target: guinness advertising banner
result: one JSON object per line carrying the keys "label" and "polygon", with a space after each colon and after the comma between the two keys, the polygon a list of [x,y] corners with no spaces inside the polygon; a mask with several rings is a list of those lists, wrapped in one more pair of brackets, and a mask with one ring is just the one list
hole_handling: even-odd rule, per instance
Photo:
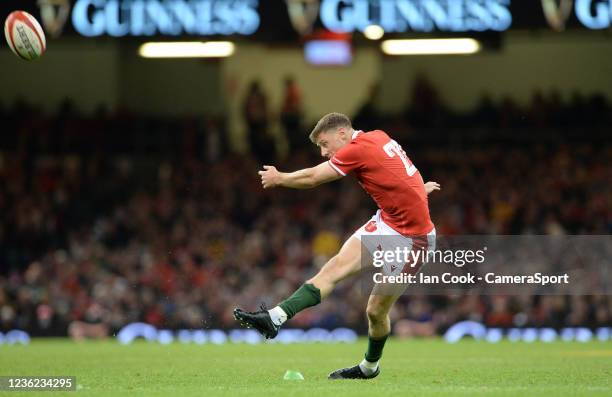
{"label": "guinness advertising banner", "polygon": [[398,36],[425,33],[436,33],[444,35],[507,31],[511,29],[543,29],[559,31],[570,29],[607,30],[612,24],[612,0],[532,0],[528,1],[510,0],[37,0],[3,0],[0,4],[0,15],[3,19],[13,10],[28,11],[40,20],[48,35],[55,38],[65,35],[92,37],[166,37],[189,36],[195,37],[222,36],[244,37],[265,41],[293,41],[318,31],[329,31],[337,33],[351,33],[363,31],[368,25],[379,25],[389,34]]}

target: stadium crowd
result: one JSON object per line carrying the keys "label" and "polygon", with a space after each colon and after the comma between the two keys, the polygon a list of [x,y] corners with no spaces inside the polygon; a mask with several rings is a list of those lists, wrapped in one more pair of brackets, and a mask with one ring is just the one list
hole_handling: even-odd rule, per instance
{"label": "stadium crowd", "polygon": [[[58,115],[45,118],[23,104],[1,115],[7,128],[0,146],[0,330],[20,328],[37,335],[65,335],[73,322],[103,325],[102,336],[137,320],[165,328],[234,328],[233,306],[256,306],[261,300],[271,305],[290,293],[338,250],[342,242],[375,212],[374,204],[350,177],[312,191],[262,190],[256,172],[259,166],[255,156],[232,154],[224,140],[223,123],[213,118],[159,120],[101,111],[94,116],[77,116],[68,103]],[[604,139],[594,143],[596,132],[610,121],[610,108],[599,100],[584,102],[580,121],[562,129],[555,119],[568,116],[564,109],[552,113],[546,103],[533,102],[531,110],[514,109],[516,124],[503,125],[509,113],[508,102],[497,105],[485,101],[466,119],[479,128],[455,129],[456,116],[428,125],[422,121],[407,125],[401,116],[384,121],[366,103],[357,116],[356,127],[378,123],[399,139],[426,179],[441,182],[442,190],[430,198],[431,214],[440,235],[475,234],[610,234],[612,230],[612,146]],[[612,297],[604,295],[578,296],[486,296],[455,294],[428,296],[406,294],[393,312],[397,335],[435,335],[461,319],[473,319],[492,326],[612,326]],[[365,331],[364,307],[367,297],[355,281],[347,281],[317,309],[305,311],[292,320],[291,326],[351,327]],[[314,149],[302,149],[277,162],[280,169],[296,169],[319,162]],[[431,94],[420,92],[431,103],[418,112],[437,114]]]}

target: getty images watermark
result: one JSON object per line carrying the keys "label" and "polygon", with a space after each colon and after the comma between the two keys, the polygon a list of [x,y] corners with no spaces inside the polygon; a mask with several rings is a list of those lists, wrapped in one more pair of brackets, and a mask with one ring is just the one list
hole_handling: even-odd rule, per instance
{"label": "getty images watermark", "polygon": [[363,236],[362,267],[369,271],[363,279],[364,291],[382,294],[398,294],[402,293],[433,294],[468,290],[476,294],[543,295],[560,295],[610,294],[612,282],[612,236],[461,236],[415,239],[407,239],[400,236]]}
{"label": "getty images watermark", "polygon": [[479,250],[430,250],[423,248],[414,250],[404,246],[389,250],[382,249],[374,251],[372,265],[382,270],[373,274],[373,281],[377,284],[389,283],[394,284],[475,284],[479,282],[485,282],[491,284],[523,283],[544,285],[564,283],[569,284],[569,274],[565,273],[561,275],[546,275],[539,272],[527,275],[500,275],[493,272],[488,272],[482,276],[470,273],[458,275],[448,272],[437,275],[418,272],[415,274],[414,270],[418,270],[429,263],[442,263],[460,268],[468,264],[481,264],[485,262],[486,246]]}

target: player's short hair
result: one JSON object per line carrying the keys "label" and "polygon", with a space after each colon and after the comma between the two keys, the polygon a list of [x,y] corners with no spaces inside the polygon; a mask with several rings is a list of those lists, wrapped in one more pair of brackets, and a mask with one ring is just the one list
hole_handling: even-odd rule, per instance
{"label": "player's short hair", "polygon": [[340,113],[329,113],[322,117],[317,123],[310,134],[309,137],[314,144],[320,133],[334,129],[340,127],[345,127],[352,128],[352,123],[348,116]]}

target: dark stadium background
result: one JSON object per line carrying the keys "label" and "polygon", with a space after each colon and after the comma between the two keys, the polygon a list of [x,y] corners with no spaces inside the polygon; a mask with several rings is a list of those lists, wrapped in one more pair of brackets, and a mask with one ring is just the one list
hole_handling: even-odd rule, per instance
{"label": "dark stadium background", "polygon": [[[514,23],[507,31],[479,35],[489,44],[482,53],[470,56],[391,57],[382,55],[377,45],[354,33],[353,62],[350,66],[314,67],[303,61],[302,39],[290,27],[282,1],[264,16],[274,27],[252,37],[238,37],[235,56],[220,60],[155,60],[138,58],[136,49],[144,38],[81,38],[69,25],[59,38],[48,37],[48,52],[37,62],[25,63],[13,55],[4,43],[0,49],[0,330],[23,329],[33,336],[109,336],[129,323],[142,321],[163,329],[236,328],[231,311],[236,305],[256,308],[261,300],[271,305],[290,293],[336,252],[342,241],[371,216],[375,207],[351,177],[310,191],[262,190],[256,171],[266,162],[288,171],[315,164],[321,159],[307,137],[314,122],[327,111],[347,112],[358,129],[385,129],[401,143],[426,179],[440,182],[443,189],[430,197],[431,213],[439,234],[601,234],[612,233],[612,147],[610,143],[612,116],[612,37],[609,29],[593,30],[581,25],[572,13],[565,31],[555,31],[546,23],[539,1],[523,7],[512,1]],[[460,320],[473,320],[492,327],[611,327],[612,299],[606,295],[572,296],[408,296],[393,309],[396,336],[438,335]],[[318,309],[308,310],[292,320],[291,327],[351,328],[365,332],[365,297],[353,282],[346,282]],[[36,3],[2,2],[2,19],[14,8],[28,9],[38,18]],[[430,37],[416,33],[393,36]]]}

